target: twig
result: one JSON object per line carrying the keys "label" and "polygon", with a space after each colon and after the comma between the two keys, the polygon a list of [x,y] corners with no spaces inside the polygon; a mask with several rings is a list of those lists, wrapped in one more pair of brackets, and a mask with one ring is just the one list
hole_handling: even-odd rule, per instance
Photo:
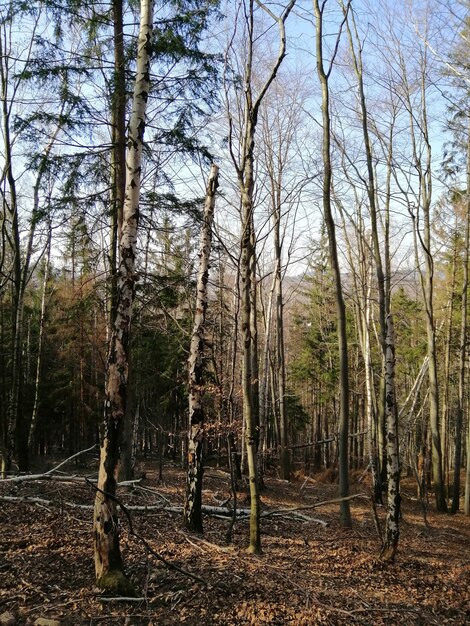
{"label": "twig", "polygon": [[420,612],[416,609],[412,608],[403,608],[381,607],[369,607],[365,608],[354,609],[347,613],[354,613],[383,612],[406,613],[414,613],[420,616]]}
{"label": "twig", "polygon": [[[210,542],[200,537],[192,536],[192,540],[193,539],[198,542],[211,549],[226,553],[232,553],[235,551],[235,547],[231,546],[220,546],[216,544]],[[180,531],[184,538],[192,545],[200,550],[204,551],[202,547],[199,546],[189,539],[186,533]]]}
{"label": "twig", "polygon": [[89,448],[85,450],[80,451],[73,455],[69,457],[54,468],[53,468],[44,474],[48,475],[56,471],[61,467],[68,463],[72,460],[86,453],[90,452],[96,448],[97,448],[98,444],[95,444]]}
{"label": "twig", "polygon": [[305,522],[316,523],[321,525],[324,527],[329,527],[329,522],[322,520],[318,518],[313,518],[309,516],[304,515],[296,511],[295,510],[292,514],[286,515],[282,513],[278,514],[274,513],[272,517],[284,517],[289,519],[298,520]]}
{"label": "twig", "polygon": [[133,597],[129,597],[119,596],[115,597],[97,596],[96,599],[101,602],[144,602],[146,598],[142,597],[138,597],[138,598]]}
{"label": "twig", "polygon": [[156,490],[153,489],[149,487],[145,487],[138,485],[136,489],[156,495],[161,498],[169,505],[171,505],[171,504],[168,498]]}
{"label": "twig", "polygon": [[55,467],[42,474],[35,474],[18,476],[1,480],[0,484],[8,482],[24,482],[34,480],[50,480],[57,479],[65,481],[72,480],[81,480],[80,478],[72,477],[53,477],[52,474],[71,461],[76,458],[95,449],[98,444],[95,444],[87,449],[80,451],[64,460]]}
{"label": "twig", "polygon": [[347,501],[359,498],[364,498],[368,499],[369,495],[362,493],[356,494],[342,498],[338,498],[319,502],[309,505],[304,505],[299,507],[282,509],[278,509],[271,511],[263,513],[260,517],[267,517],[279,514],[280,513],[288,513],[305,510],[310,510],[325,505],[338,503],[343,501]]}

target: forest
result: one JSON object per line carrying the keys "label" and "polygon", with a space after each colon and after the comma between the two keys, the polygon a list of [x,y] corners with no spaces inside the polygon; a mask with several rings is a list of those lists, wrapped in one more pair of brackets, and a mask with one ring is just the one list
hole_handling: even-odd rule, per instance
{"label": "forest", "polygon": [[470,228],[469,0],[102,0],[1,0],[0,15],[0,625],[184,624],[464,624],[470,622],[470,340],[468,312]]}

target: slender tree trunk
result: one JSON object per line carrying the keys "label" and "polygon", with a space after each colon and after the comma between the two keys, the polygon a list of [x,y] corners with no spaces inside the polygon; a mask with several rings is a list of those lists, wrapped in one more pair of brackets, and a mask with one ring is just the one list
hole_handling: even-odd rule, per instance
{"label": "slender tree trunk", "polygon": [[393,562],[397,551],[399,536],[399,522],[401,498],[400,493],[400,480],[399,447],[397,409],[395,395],[395,344],[392,314],[388,314],[387,319],[385,375],[386,385],[386,412],[387,434],[387,472],[388,494],[385,539],[381,557],[384,561]]}
{"label": "slender tree trunk", "polygon": [[320,9],[319,0],[313,0],[314,11],[316,20],[316,55],[317,71],[322,93],[322,127],[323,135],[322,146],[323,172],[323,211],[328,234],[330,262],[334,276],[337,316],[340,380],[340,410],[338,443],[339,447],[339,494],[342,499],[340,506],[340,522],[343,527],[350,528],[352,524],[349,502],[347,498],[349,491],[348,441],[349,421],[349,383],[347,333],[346,315],[337,249],[335,224],[331,204],[332,167],[331,160],[331,129],[329,95],[329,81],[330,69],[327,73],[324,68],[323,47],[323,13],[325,2]]}
{"label": "slender tree trunk", "polygon": [[[253,303],[252,285],[253,277],[253,265],[256,261],[254,243],[256,239],[254,231],[254,156],[255,134],[261,103],[276,75],[286,53],[285,22],[296,1],[291,0],[279,18],[261,0],[248,0],[245,6],[245,17],[247,33],[247,54],[244,66],[244,80],[243,129],[241,141],[240,159],[235,157],[232,141],[232,117],[229,117],[229,135],[231,155],[237,174],[241,200],[241,235],[240,252],[241,308],[241,322],[243,349],[242,356],[242,374],[243,416],[245,427],[245,440],[249,479],[251,507],[250,524],[250,540],[248,552],[257,554],[261,552],[260,525],[260,504],[256,454],[259,435],[257,431],[257,391],[255,378],[257,366],[254,362],[253,347]],[[264,84],[255,99],[253,95],[253,49],[255,40],[254,27],[254,1],[277,23],[279,31],[279,53]]]}
{"label": "slender tree trunk", "polygon": [[[117,309],[119,248],[122,226],[126,178],[125,168],[126,148],[126,102],[127,98],[126,89],[125,64],[123,25],[123,0],[112,0],[113,18],[114,67],[111,98],[111,114],[110,118],[112,142],[111,157],[110,235],[109,258],[109,287],[107,336],[109,341]],[[123,428],[124,433],[121,454],[121,464],[120,473],[123,480],[131,480],[133,476],[132,451],[133,447],[133,421],[134,415],[133,398],[130,394],[127,402]],[[131,381],[133,365],[130,357],[128,362],[129,374]]]}
{"label": "slender tree trunk", "polygon": [[[3,118],[4,150],[6,174],[10,198],[7,207],[11,224],[11,231],[10,242],[12,247],[13,269],[12,275],[13,279],[12,316],[12,357],[10,390],[8,410],[6,449],[6,457],[2,463],[4,475],[11,470],[15,447],[15,440],[18,417],[21,378],[20,371],[21,346],[22,342],[23,316],[21,256],[16,185],[16,181],[13,172],[9,122],[9,111],[7,107],[6,95],[2,101],[3,109]],[[7,94],[7,89],[2,71],[2,93]]]}
{"label": "slender tree trunk", "polygon": [[466,516],[470,516],[470,420],[467,420],[467,429],[466,452],[466,463],[467,461],[466,470],[465,494],[464,497],[464,512]]}
{"label": "slender tree trunk", "polygon": [[442,405],[441,436],[443,459],[443,471],[444,481],[447,485],[446,492],[447,499],[450,497],[449,481],[450,461],[449,420],[450,409],[449,402],[451,382],[451,348],[453,329],[453,321],[456,280],[457,260],[457,245],[454,240],[454,247],[452,257],[452,273],[450,289],[450,294],[448,300],[448,314],[446,322],[447,324],[444,349],[445,350],[444,365],[443,398]]}
{"label": "slender tree trunk", "polygon": [[[424,275],[420,272],[421,283],[426,316],[427,352],[429,359],[428,371],[429,381],[429,411],[431,438],[431,447],[433,482],[437,511],[447,512],[447,506],[443,476],[441,439],[440,434],[440,416],[436,337],[434,310],[434,260],[432,256],[431,241],[432,166],[432,152],[427,123],[426,90],[426,69],[427,56],[426,50],[422,62],[421,88],[420,139],[425,143],[425,152],[424,163],[416,142],[415,119],[415,106],[411,101],[410,89],[408,85],[406,94],[408,112],[410,119],[410,136],[412,147],[414,165],[418,174],[420,187],[418,213],[422,218],[423,232],[420,231],[416,217],[413,213],[415,230],[415,234],[419,239],[424,259]],[[406,82],[406,62],[402,57],[400,61]]]}
{"label": "slender tree trunk", "polygon": [[[467,292],[468,286],[470,233],[470,117],[468,123],[467,152],[467,164],[466,215],[465,240],[461,312],[462,311],[459,364],[459,382],[458,409],[455,426],[456,432],[454,467],[454,478],[452,508],[452,512],[456,512],[459,508],[460,488],[461,450],[461,442],[463,426],[463,419],[465,396],[465,365],[467,352],[466,348],[468,335],[467,330],[467,310],[468,296]],[[470,421],[467,416],[466,476],[464,508],[465,515],[470,515]]]}
{"label": "slender tree trunk", "polygon": [[253,412],[252,359],[251,314],[251,258],[253,254],[250,229],[252,206],[246,195],[243,204],[243,221],[245,228],[242,240],[241,273],[242,290],[241,321],[243,344],[243,364],[242,379],[243,401],[243,413],[245,421],[245,435],[246,455],[248,467],[251,506],[250,527],[250,541],[248,551],[258,555],[261,551],[260,526],[260,506],[259,489],[256,460],[256,443],[257,437],[255,420]]}
{"label": "slender tree trunk", "polygon": [[201,508],[202,500],[202,488],[203,466],[202,454],[204,430],[204,414],[203,405],[205,322],[208,299],[207,287],[209,275],[209,262],[211,249],[212,229],[216,192],[218,184],[218,169],[217,165],[212,165],[206,189],[206,198],[200,242],[195,315],[190,348],[189,362],[189,411],[186,498],[184,510],[184,525],[191,531],[202,533],[203,529]]}
{"label": "slender tree trunk", "polygon": [[250,264],[251,279],[250,282],[250,320],[251,344],[251,370],[253,394],[253,416],[254,424],[255,446],[256,455],[258,454],[260,438],[260,420],[259,365],[258,336],[258,301],[257,270],[256,239],[254,229],[253,214],[253,210],[251,216],[252,221],[251,228],[251,240],[252,254]]}
{"label": "slender tree trunk", "polygon": [[[470,206],[467,206],[466,216],[464,254],[463,259],[463,279],[461,295],[461,321],[459,351],[459,375],[457,407],[455,419],[455,442],[454,465],[453,490],[451,508],[451,513],[455,513],[459,510],[460,502],[460,482],[462,439],[463,417],[463,413],[465,398],[465,365],[467,350],[467,315],[469,251],[470,239]],[[469,465],[468,458],[467,459],[467,465]]]}
{"label": "slender tree trunk", "polygon": [[137,277],[135,260],[137,242],[141,177],[143,137],[145,126],[145,114],[150,85],[150,62],[153,10],[152,1],[141,0],[141,11],[136,74],[131,117],[129,125],[128,150],[126,165],[126,181],[122,231],[120,241],[120,255],[117,308],[111,335],[106,368],[104,424],[101,445],[98,481],[94,512],[94,542],[95,570],[98,587],[125,595],[133,594],[132,587],[123,572],[123,564],[119,543],[119,528],[115,500],[123,422],[125,413],[128,393],[128,364],[132,308]]}
{"label": "slender tree trunk", "polygon": [[286,401],[286,378],[284,332],[284,308],[282,278],[282,251],[280,227],[281,215],[281,203],[280,190],[278,186],[275,196],[274,223],[275,280],[275,303],[276,337],[277,341],[276,352],[276,376],[279,407],[280,445],[280,474],[282,479],[286,480],[290,480],[291,467],[288,445],[288,423]]}
{"label": "slender tree trunk", "polygon": [[368,287],[365,300],[364,329],[363,327],[364,347],[365,375],[366,391],[366,417],[368,436],[368,452],[370,468],[372,480],[374,499],[375,503],[382,503],[382,490],[379,473],[379,457],[377,447],[377,424],[372,396],[373,390],[373,371],[371,355],[370,334],[371,308],[371,277],[369,272]]}
{"label": "slender tree trunk", "polygon": [[110,282],[108,306],[108,325],[107,330],[109,339],[117,308],[118,274],[117,275],[119,245],[122,223],[126,176],[125,169],[125,155],[126,129],[125,124],[126,90],[124,48],[123,27],[123,11],[122,0],[112,0],[113,12],[114,73],[112,85],[111,102],[111,113],[110,117],[112,145],[111,152],[110,228],[109,261],[109,277]]}
{"label": "slender tree trunk", "polygon": [[39,325],[38,352],[37,357],[35,383],[35,388],[34,401],[28,437],[28,449],[33,452],[34,439],[37,423],[40,399],[40,387],[43,351],[44,334],[46,314],[47,291],[47,287],[49,276],[49,272],[51,248],[51,239],[52,235],[51,228],[51,224],[49,224],[49,236],[45,261],[41,300],[41,307]]}
{"label": "slender tree trunk", "polygon": [[[375,263],[379,311],[379,338],[382,355],[382,373],[379,386],[378,426],[379,456],[382,477],[386,477],[386,440],[385,436],[386,412],[385,368],[386,336],[386,316],[389,311],[387,304],[386,283],[379,238],[375,172],[374,173],[372,147],[369,132],[368,115],[363,76],[362,52],[353,11],[350,15],[352,27],[347,22],[347,27],[354,67],[358,83],[358,91],[361,114],[362,129],[367,169],[367,181],[366,185],[369,207],[372,247]],[[342,2],[344,16],[346,16],[346,8]],[[354,42],[355,39],[357,43],[357,51]],[[386,233],[386,241],[389,234]]]}
{"label": "slender tree trunk", "polygon": [[261,485],[263,481],[265,458],[266,440],[268,415],[269,411],[269,392],[270,370],[270,342],[272,321],[273,298],[275,286],[275,279],[274,279],[269,293],[265,319],[265,329],[263,355],[263,374],[260,387],[260,418],[259,422],[260,428],[260,446],[258,452],[258,473]]}
{"label": "slender tree trunk", "polygon": [[[437,510],[443,512],[447,511],[442,463],[442,452],[439,423],[439,400],[437,366],[437,355],[435,326],[433,308],[433,263],[429,253],[425,253],[425,260],[426,272],[424,284],[424,293],[426,308],[427,332],[427,338],[429,362],[428,374],[429,376],[429,402],[433,480],[436,503]],[[426,229],[428,233],[426,240],[427,244],[430,244],[430,238],[429,213],[425,219]]]}

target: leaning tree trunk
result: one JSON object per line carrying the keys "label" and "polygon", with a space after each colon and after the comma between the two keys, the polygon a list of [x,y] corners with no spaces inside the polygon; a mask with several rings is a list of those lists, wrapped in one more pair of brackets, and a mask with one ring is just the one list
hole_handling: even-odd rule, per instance
{"label": "leaning tree trunk", "polygon": [[386,321],[386,338],[385,371],[387,443],[387,471],[388,493],[386,531],[384,545],[382,550],[381,557],[384,561],[393,562],[397,551],[399,536],[399,521],[401,497],[400,492],[400,479],[399,448],[397,410],[395,395],[395,345],[392,315],[388,314]]}
{"label": "leaning tree trunk", "polygon": [[211,248],[212,230],[216,191],[218,184],[218,167],[213,163],[209,176],[206,191],[206,198],[200,242],[199,259],[199,267],[197,281],[197,292],[194,322],[191,340],[189,360],[189,417],[187,471],[186,498],[184,510],[184,524],[189,530],[202,533],[203,528],[202,523],[201,504],[203,467],[202,458],[204,412],[203,411],[203,380],[204,368],[203,363],[205,339],[204,334],[208,295],[209,261]]}
{"label": "leaning tree trunk", "polygon": [[116,308],[108,352],[106,372],[104,421],[101,445],[98,483],[94,511],[94,550],[97,585],[103,589],[124,595],[132,595],[133,589],[123,572],[123,564],[119,543],[119,528],[115,498],[119,464],[123,422],[126,411],[128,391],[128,364],[130,340],[132,306],[134,301],[136,276],[135,263],[138,226],[143,138],[145,123],[145,115],[150,85],[150,61],[153,7],[151,0],[141,0],[141,11],[136,74],[134,89],[132,111],[129,125],[128,150],[126,165],[126,186],[122,229],[120,241],[120,257]]}

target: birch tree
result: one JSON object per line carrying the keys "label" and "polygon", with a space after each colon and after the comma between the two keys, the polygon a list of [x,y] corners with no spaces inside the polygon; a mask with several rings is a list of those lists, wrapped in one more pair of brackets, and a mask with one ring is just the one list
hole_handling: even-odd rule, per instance
{"label": "birch tree", "polygon": [[200,239],[198,276],[197,276],[195,313],[188,361],[189,369],[189,409],[186,499],[184,511],[184,523],[189,530],[199,532],[203,530],[201,513],[203,465],[202,453],[204,430],[204,413],[203,404],[205,325],[208,296],[207,286],[209,277],[209,262],[211,249],[212,229],[216,192],[218,185],[218,167],[213,163],[209,176],[206,189],[206,198]]}
{"label": "birch tree", "polygon": [[388,486],[387,515],[384,545],[381,556],[383,560],[390,562],[394,561],[399,539],[399,521],[401,500],[400,491],[400,464],[399,459],[398,416],[395,394],[395,341],[392,315],[388,314],[386,320],[385,382],[386,402],[386,419],[387,431],[386,435],[387,447],[387,482]]}
{"label": "birch tree", "polygon": [[115,498],[122,430],[128,396],[128,367],[132,306],[135,294],[135,284],[138,278],[136,271],[136,253],[141,183],[142,155],[146,110],[150,86],[150,62],[152,39],[153,4],[151,0],[141,0],[136,73],[127,144],[125,199],[123,209],[123,220],[120,241],[120,256],[116,310],[108,353],[106,370],[104,420],[101,442],[99,472],[94,511],[94,550],[97,585],[101,588],[124,595],[132,594],[133,590],[123,571],[123,564],[119,542],[119,523],[117,515]]}

